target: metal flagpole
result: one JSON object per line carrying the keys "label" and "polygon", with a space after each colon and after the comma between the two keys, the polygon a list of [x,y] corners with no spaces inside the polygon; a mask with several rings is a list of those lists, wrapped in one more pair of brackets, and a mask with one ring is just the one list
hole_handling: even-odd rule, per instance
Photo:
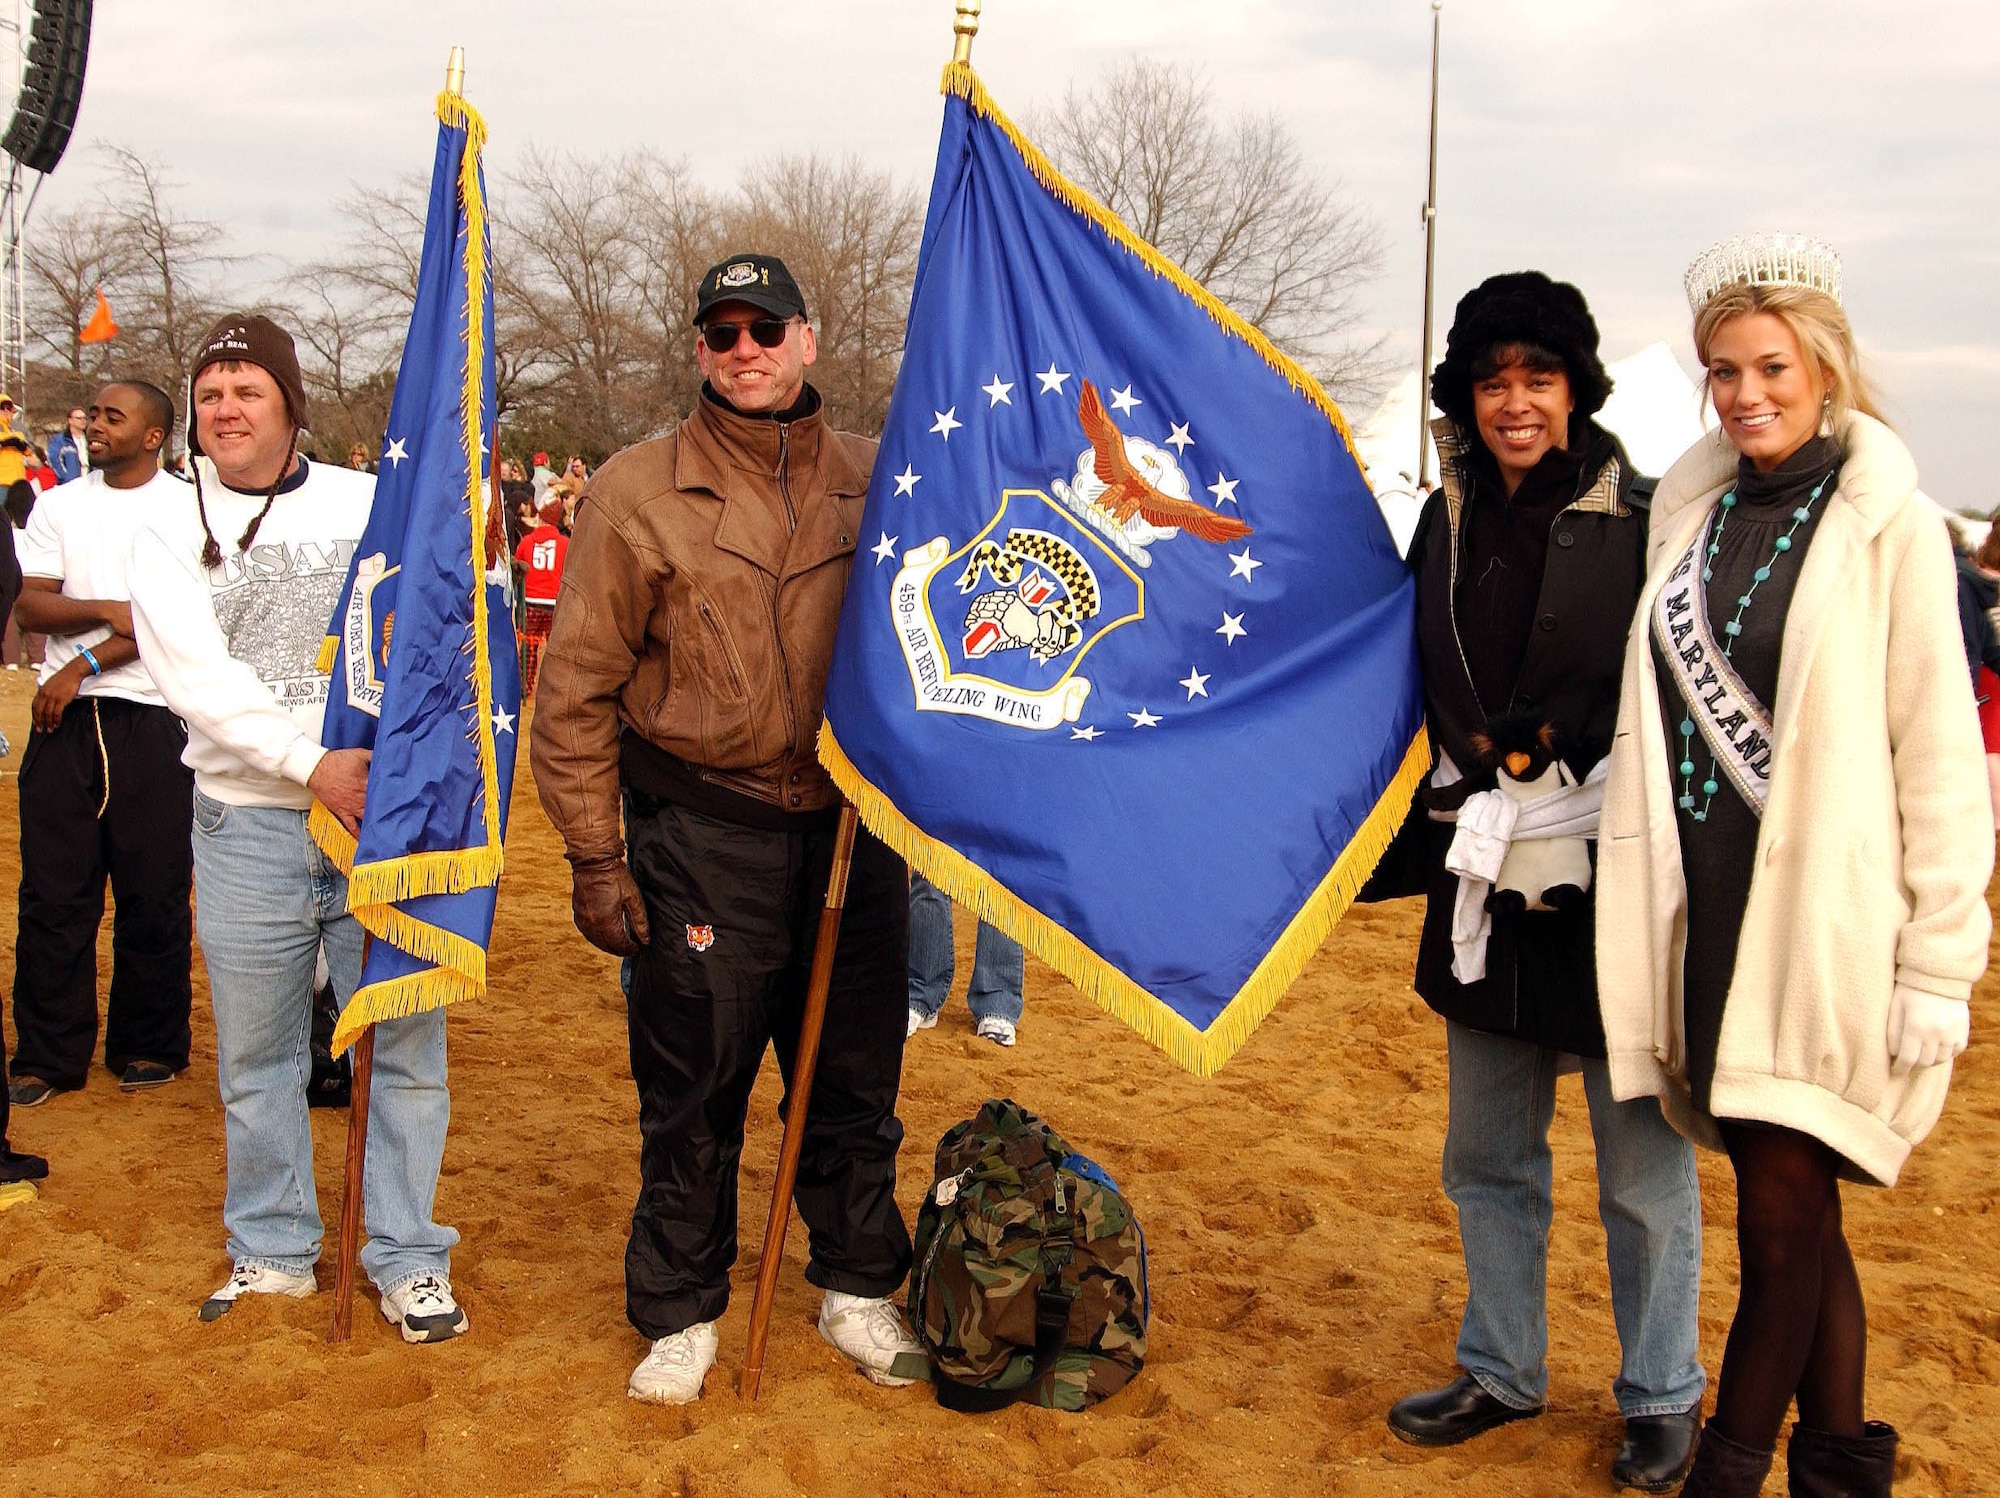
{"label": "metal flagpole", "polygon": [[[759,1394],[768,1332],[806,1122],[858,824],[855,807],[843,803],[837,828],[831,874],[819,925],[797,1051],[785,1111],[785,1127],[762,1248],[739,1388],[740,1397],[754,1402]],[[978,30],[982,0],[955,0],[953,62],[969,63],[972,40]]]}
{"label": "metal flagpole", "polygon": [[1442,0],[1432,0],[1433,26],[1428,185],[1422,216],[1426,239],[1422,347],[1416,405],[1419,417],[1417,487],[1419,498],[1431,489],[1429,412],[1430,404],[1428,389],[1433,341],[1433,297],[1436,237],[1438,119],[1439,109],[1439,60]]}
{"label": "metal flagpole", "polygon": [[[349,1118],[338,1243],[334,1304],[329,1341],[342,1344],[351,1338],[352,1305],[361,1226],[375,1025],[366,1025],[353,1044]],[[462,94],[465,49],[454,45],[449,54],[445,91],[454,95]],[[364,934],[361,963],[364,971],[373,939]],[[473,559],[476,565],[485,562],[482,554]]]}

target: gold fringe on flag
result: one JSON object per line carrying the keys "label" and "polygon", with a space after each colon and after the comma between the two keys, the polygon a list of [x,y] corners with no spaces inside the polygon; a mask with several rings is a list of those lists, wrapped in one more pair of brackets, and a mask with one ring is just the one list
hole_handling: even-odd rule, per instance
{"label": "gold fringe on flag", "polygon": [[1206,1030],[1199,1029],[1053,920],[1042,915],[953,848],[926,835],[903,815],[888,797],[860,774],[826,723],[818,740],[819,758],[867,828],[952,899],[1013,938],[1187,1070],[1201,1077],[1213,1075],[1241,1048],[1332,931],[1399,830],[1432,760],[1427,735],[1420,728],[1390,783],[1327,873],[1232,999]]}

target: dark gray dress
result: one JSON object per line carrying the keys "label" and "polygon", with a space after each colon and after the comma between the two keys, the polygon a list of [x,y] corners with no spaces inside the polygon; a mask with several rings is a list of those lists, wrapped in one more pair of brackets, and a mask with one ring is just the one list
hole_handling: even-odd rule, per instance
{"label": "dark gray dress", "polygon": [[[1714,775],[1720,786],[1712,801],[1702,793],[1712,757],[1697,725],[1691,755],[1685,755],[1680,725],[1688,713],[1656,638],[1652,641],[1672,788],[1676,803],[1683,792],[1682,761],[1692,759],[1695,812],[1708,807],[1705,822],[1677,807],[1677,823],[1687,895],[1687,945],[1684,969],[1684,1029],[1692,1101],[1707,1112],[1721,1026],[1754,868],[1759,820],[1725,774]],[[1833,438],[1815,438],[1768,474],[1741,462],[1735,490],[1738,502],[1728,513],[1705,590],[1710,623],[1718,640],[1759,567],[1771,565],[1771,576],[1758,586],[1729,660],[1747,687],[1768,709],[1775,701],[1786,619],[1807,550],[1837,486],[1841,454]],[[1794,514],[1825,479],[1825,487],[1808,520],[1793,531]],[[1773,562],[1775,540],[1790,533],[1792,547]],[[1703,550],[1714,538],[1719,505],[1703,531]]]}

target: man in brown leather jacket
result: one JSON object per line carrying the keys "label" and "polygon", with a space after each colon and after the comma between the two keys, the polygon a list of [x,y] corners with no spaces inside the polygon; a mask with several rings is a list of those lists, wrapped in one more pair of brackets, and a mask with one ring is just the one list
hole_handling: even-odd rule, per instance
{"label": "man in brown leather jacket", "polygon": [[[632,1397],[671,1404],[695,1400],[714,1357],[736,1249],[737,1175],[748,1097],[767,1045],[775,1044],[788,1092],[819,910],[827,887],[839,795],[814,756],[824,685],[876,444],[829,428],[805,372],[817,350],[799,288],[776,257],[742,253],[708,271],[697,297],[702,398],[673,434],[625,449],[597,471],[579,508],[538,691],[530,758],[543,806],[567,845],[576,926],[599,949],[633,959],[627,1021],[642,1124],[641,1187],[626,1255],[627,1317],[654,1344],[627,1386]],[[890,1301],[910,1267],[910,1239],[894,1198],[898,1087],[906,1020],[907,885],[902,863],[864,831],[856,847],[795,1197],[810,1234],[809,1281],[824,1289],[820,1332],[876,1383],[902,1384],[924,1374],[923,1353]]]}

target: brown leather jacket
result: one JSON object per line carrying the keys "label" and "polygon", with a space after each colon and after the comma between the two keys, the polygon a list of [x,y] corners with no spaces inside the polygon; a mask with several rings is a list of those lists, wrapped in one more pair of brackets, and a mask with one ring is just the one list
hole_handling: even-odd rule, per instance
{"label": "brown leather jacket", "polygon": [[829,428],[818,411],[787,424],[744,417],[704,396],[673,434],[620,451],[592,477],[580,502],[550,638],[542,655],[531,737],[531,764],[542,804],[576,864],[621,857],[619,738],[621,725],[698,771],[705,782],[790,813],[831,807],[838,794],[814,756],[826,678],[876,443]]}

